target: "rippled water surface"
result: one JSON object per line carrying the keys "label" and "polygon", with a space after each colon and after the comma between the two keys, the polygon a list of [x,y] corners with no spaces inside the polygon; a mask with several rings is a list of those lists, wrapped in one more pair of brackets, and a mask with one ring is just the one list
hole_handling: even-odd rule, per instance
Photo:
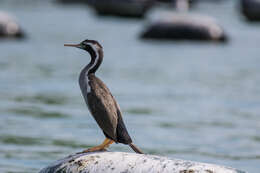
{"label": "rippled water surface", "polygon": [[[146,21],[107,17],[97,17],[92,10],[85,6],[65,6],[48,1],[24,1],[6,0],[1,2],[1,10],[7,11],[15,15],[29,36],[26,40],[18,41],[0,40],[0,172],[27,172],[36,172],[53,161],[102,142],[104,136],[89,113],[81,95],[77,80],[80,70],[89,60],[89,55],[81,50],[63,47],[63,43],[77,43],[87,38],[99,40],[103,46],[105,55],[103,64],[97,74],[109,87],[121,106],[128,129],[135,143],[147,153],[197,161],[221,164],[252,172],[259,172],[260,168],[260,56],[259,48],[260,38],[260,24],[250,24],[243,19],[238,12],[237,5],[230,1],[217,4],[201,4],[194,8],[195,12],[209,15],[215,17],[228,33],[232,40],[226,44],[221,44],[193,42],[169,42],[141,41],[137,37],[144,28]],[[132,152],[127,146],[113,144],[109,150]],[[164,9],[151,11],[149,17],[160,14]]]}

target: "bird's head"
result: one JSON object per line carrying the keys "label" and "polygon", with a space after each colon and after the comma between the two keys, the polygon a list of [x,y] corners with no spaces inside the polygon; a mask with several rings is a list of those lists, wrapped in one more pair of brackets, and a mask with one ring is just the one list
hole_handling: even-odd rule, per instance
{"label": "bird's head", "polygon": [[85,40],[78,44],[64,44],[64,46],[67,46],[79,48],[85,50],[89,52],[93,51],[98,52],[102,50],[102,46],[97,42],[99,41],[93,40],[87,40],[89,39]]}

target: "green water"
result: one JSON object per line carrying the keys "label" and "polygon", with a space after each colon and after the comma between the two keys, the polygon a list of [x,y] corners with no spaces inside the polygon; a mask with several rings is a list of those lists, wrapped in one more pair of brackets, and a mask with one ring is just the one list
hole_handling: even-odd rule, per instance
{"label": "green water", "polygon": [[[231,39],[227,44],[212,44],[196,42],[170,42],[140,41],[138,36],[145,26],[145,20],[128,20],[109,17],[96,17],[92,10],[85,6],[64,6],[48,1],[25,1],[6,0],[1,2],[1,10],[7,11],[16,16],[28,35],[28,39],[21,41],[0,40],[0,166],[0,172],[7,173],[23,173],[36,172],[55,160],[98,144],[102,142],[104,138],[103,134],[89,113],[82,98],[78,84],[78,77],[80,70],[89,60],[89,55],[81,50],[63,47],[63,43],[77,43],[87,38],[99,40],[103,46],[105,55],[103,64],[97,74],[108,86],[120,104],[128,130],[136,144],[147,153],[183,159],[220,164],[251,172],[258,172],[260,168],[260,57],[259,49],[260,37],[260,24],[249,24],[240,16],[237,10],[237,4],[231,1],[218,4],[200,4],[193,11],[215,17],[227,32]],[[109,150],[132,152],[127,146],[113,144]],[[161,13],[162,9],[151,12],[150,17]]]}

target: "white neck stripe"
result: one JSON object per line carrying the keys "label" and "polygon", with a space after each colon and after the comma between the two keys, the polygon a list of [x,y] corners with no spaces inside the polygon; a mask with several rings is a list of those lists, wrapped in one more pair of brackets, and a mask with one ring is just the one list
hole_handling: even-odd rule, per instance
{"label": "white neck stripe", "polygon": [[86,44],[88,45],[94,50],[96,58],[95,56],[95,60],[92,66],[89,67],[86,73],[87,87],[87,93],[90,93],[91,88],[89,84],[89,80],[88,75],[89,71],[95,67],[98,62],[99,58],[99,54],[97,48],[97,47],[92,44]]}
{"label": "white neck stripe", "polygon": [[96,57],[94,62],[92,66],[90,67],[89,68],[87,72],[87,75],[88,73],[91,69],[95,67],[99,59],[99,54],[97,48],[97,47],[92,44],[87,44],[94,50],[95,54]]}

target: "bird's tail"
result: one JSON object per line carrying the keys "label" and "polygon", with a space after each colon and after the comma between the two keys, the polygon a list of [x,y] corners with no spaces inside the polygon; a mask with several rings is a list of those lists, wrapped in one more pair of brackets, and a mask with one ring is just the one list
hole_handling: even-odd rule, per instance
{"label": "bird's tail", "polygon": [[132,143],[129,144],[129,145],[135,152],[140,154],[144,154],[137,146]]}

